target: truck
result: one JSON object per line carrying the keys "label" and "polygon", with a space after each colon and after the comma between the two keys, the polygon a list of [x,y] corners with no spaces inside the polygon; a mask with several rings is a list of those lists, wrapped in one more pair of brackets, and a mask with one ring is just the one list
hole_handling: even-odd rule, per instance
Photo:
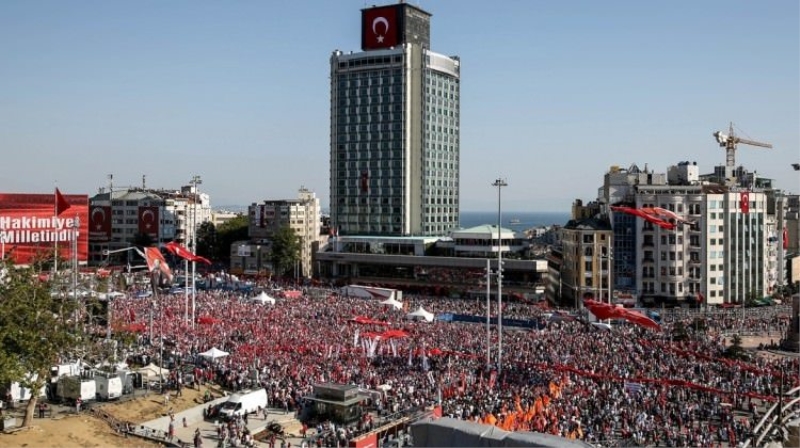
{"label": "truck", "polygon": [[219,415],[224,419],[228,420],[236,416],[241,416],[255,412],[260,408],[266,408],[267,404],[267,395],[265,389],[261,388],[249,392],[239,393],[231,395],[228,400],[221,404],[219,410]]}
{"label": "truck", "polygon": [[[3,396],[10,396],[12,401],[16,403],[27,401],[32,398],[33,394],[30,388],[24,387],[18,382],[11,382],[6,384],[2,387],[0,387],[0,392],[2,392]],[[46,396],[46,389],[44,385],[39,391],[38,396],[39,398]],[[34,381],[38,378],[36,374],[33,374],[28,377]]]}
{"label": "truck", "polygon": [[84,374],[79,376],[65,376],[60,379],[57,384],[57,397],[62,403],[74,404],[79,397],[82,402],[94,401],[97,397],[97,388],[95,378]]}
{"label": "truck", "polygon": [[58,382],[61,377],[66,376],[79,376],[84,369],[82,365],[78,362],[72,363],[59,364],[51,367],[51,375],[50,382],[54,384]]}
{"label": "truck", "polygon": [[107,401],[117,399],[121,397],[123,392],[123,382],[119,375],[115,373],[114,374],[99,372],[94,375],[96,386],[96,390],[97,398],[102,401]]}

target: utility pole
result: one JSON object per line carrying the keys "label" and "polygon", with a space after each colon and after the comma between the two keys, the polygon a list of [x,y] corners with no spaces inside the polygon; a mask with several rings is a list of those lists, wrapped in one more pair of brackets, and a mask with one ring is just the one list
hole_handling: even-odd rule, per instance
{"label": "utility pole", "polygon": [[502,220],[501,203],[501,189],[508,185],[504,179],[498,177],[492,185],[498,188],[498,219],[497,228],[498,232],[497,271],[498,310],[497,317],[498,321],[497,325],[498,329],[498,350],[497,365],[498,375],[502,372],[502,328],[502,276],[503,266],[502,257],[502,245],[501,224]]}
{"label": "utility pole", "polygon": [[488,370],[491,365],[491,340],[490,317],[490,313],[491,305],[490,301],[491,291],[491,260],[487,257],[486,264],[486,320],[487,342],[486,340],[487,348],[487,359],[486,364]]}

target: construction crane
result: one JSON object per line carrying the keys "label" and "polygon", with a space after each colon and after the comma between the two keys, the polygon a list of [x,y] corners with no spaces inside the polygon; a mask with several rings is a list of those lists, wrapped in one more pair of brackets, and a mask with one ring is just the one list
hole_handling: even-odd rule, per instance
{"label": "construction crane", "polygon": [[724,134],[720,131],[714,132],[713,134],[720,146],[726,148],[726,158],[725,173],[727,182],[731,182],[733,174],[736,166],[735,161],[735,153],[737,144],[741,143],[753,146],[768,148],[773,148],[772,144],[765,143],[741,138],[735,135],[732,122],[730,124],[728,135]]}

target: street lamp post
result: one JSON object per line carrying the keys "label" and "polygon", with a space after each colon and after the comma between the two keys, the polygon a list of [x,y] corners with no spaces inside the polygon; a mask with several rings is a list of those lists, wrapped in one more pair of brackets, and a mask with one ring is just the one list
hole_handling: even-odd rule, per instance
{"label": "street lamp post", "polygon": [[487,258],[486,263],[486,316],[487,346],[487,358],[486,362],[487,370],[491,365],[491,340],[490,317],[490,312],[491,306],[490,302],[491,290],[491,262],[489,258]]}
{"label": "street lamp post", "polygon": [[497,228],[498,232],[497,271],[498,310],[497,316],[498,322],[498,350],[497,365],[498,375],[502,370],[502,328],[502,270],[502,246],[501,223],[502,218],[501,205],[501,188],[507,186],[506,180],[498,177],[492,185],[498,188],[498,219]]}
{"label": "street lamp post", "polygon": [[[192,228],[190,250],[192,253],[196,253],[196,232],[197,228],[196,223],[196,217],[197,205],[199,196],[197,192],[197,185],[202,183],[201,177],[198,175],[194,175],[191,180],[193,197],[192,204]],[[192,327],[193,329],[195,324],[196,302],[196,287],[195,283],[196,267],[196,262],[192,260],[192,280],[191,284],[192,290]]]}

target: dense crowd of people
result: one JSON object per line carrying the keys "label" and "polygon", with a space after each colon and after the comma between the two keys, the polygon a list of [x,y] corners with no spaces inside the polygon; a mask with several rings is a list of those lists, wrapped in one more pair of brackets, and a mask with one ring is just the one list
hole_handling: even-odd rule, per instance
{"label": "dense crowd of people", "polygon": [[[443,415],[495,425],[509,431],[532,430],[599,444],[621,438],[644,444],[708,446],[718,444],[735,445],[745,438],[756,421],[758,406],[776,401],[780,390],[799,385],[797,359],[776,357],[739,360],[723,357],[732,333],[743,330],[775,334],[786,329],[790,309],[785,305],[746,310],[726,309],[663,312],[661,332],[630,325],[613,326],[610,331],[587,323],[583,318],[551,320],[552,310],[514,302],[503,303],[503,318],[541,320],[542,329],[503,328],[501,362],[498,362],[498,331],[479,324],[408,320],[408,311],[422,307],[434,313],[486,315],[486,301],[405,295],[402,310],[382,305],[375,300],[339,296],[335,290],[309,292],[293,299],[279,298],[274,305],[255,303],[236,291],[201,291],[196,295],[195,323],[190,322],[191,308],[183,294],[137,298],[132,294],[112,302],[112,320],[116,328],[129,328],[138,322],[140,348],[154,359],[162,351],[178,363],[198,358],[198,354],[216,346],[230,355],[194,365],[195,376],[202,381],[212,381],[234,390],[252,386],[266,387],[271,406],[297,412],[317,382],[338,382],[383,392],[374,396],[374,406],[381,415],[439,405]],[[702,334],[676,342],[670,335],[675,325],[694,325],[699,317],[704,322]],[[367,316],[376,323],[354,323],[353,317]],[[380,338],[389,329],[401,331],[399,336]],[[494,303],[491,315],[498,314]]]}

